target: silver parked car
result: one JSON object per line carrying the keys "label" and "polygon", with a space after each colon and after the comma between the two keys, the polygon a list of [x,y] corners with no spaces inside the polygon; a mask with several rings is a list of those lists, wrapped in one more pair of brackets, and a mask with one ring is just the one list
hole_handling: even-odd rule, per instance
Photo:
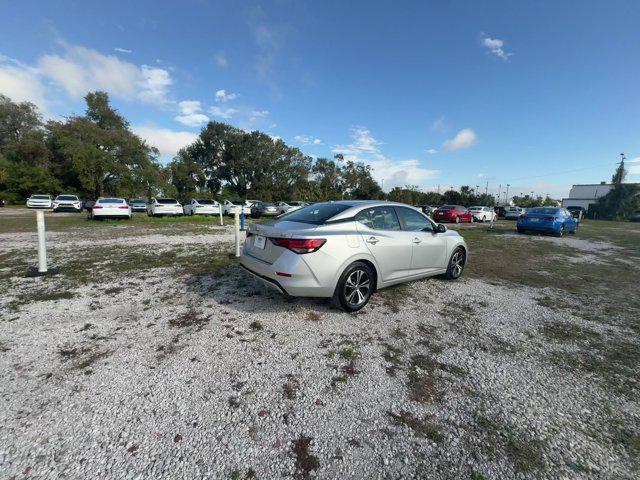
{"label": "silver parked car", "polygon": [[265,223],[254,223],[249,226],[241,257],[241,266],[268,286],[282,293],[294,296],[329,297],[346,311],[357,311],[366,305],[375,290],[403,282],[441,274],[450,279],[457,279],[462,273],[466,263],[468,249],[462,236],[434,222],[416,209],[400,203],[373,201],[338,201],[313,204]]}
{"label": "silver parked car", "polygon": [[525,213],[525,209],[520,207],[515,206],[511,206],[506,208],[504,218],[508,220],[516,220],[522,215]]}

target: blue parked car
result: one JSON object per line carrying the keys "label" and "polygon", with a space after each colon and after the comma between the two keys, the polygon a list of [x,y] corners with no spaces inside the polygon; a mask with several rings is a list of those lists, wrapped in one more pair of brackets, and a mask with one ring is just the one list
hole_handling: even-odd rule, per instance
{"label": "blue parked car", "polygon": [[578,221],[566,208],[550,207],[537,207],[526,210],[526,213],[522,214],[517,221],[517,232],[524,233],[528,231],[532,231],[544,233],[551,233],[560,237],[567,233],[576,233],[578,226]]}

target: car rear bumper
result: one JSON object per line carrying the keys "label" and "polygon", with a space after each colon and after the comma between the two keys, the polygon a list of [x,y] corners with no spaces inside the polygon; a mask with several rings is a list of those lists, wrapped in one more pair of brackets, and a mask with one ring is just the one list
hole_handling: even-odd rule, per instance
{"label": "car rear bumper", "polygon": [[209,207],[205,208],[197,208],[194,210],[194,214],[203,215],[219,215],[220,211],[219,207]]}
{"label": "car rear bumper", "polygon": [[[271,264],[251,255],[245,243],[240,260],[241,266],[260,279],[263,283],[268,282],[270,287],[283,290],[283,292],[292,296],[313,297],[332,297],[335,286],[332,278],[321,282],[304,259],[304,255],[300,255],[286,250],[275,262]],[[326,270],[327,257],[323,256],[315,260],[321,262]],[[337,266],[335,271],[340,270]]]}
{"label": "car rear bumper", "polygon": [[131,209],[132,212],[146,212],[147,210],[148,209],[144,206],[142,206],[136,207],[132,206]]}
{"label": "car rear bumper", "polygon": [[92,209],[92,216],[95,218],[99,217],[104,218],[121,218],[119,217],[127,218],[131,216],[131,212],[123,209],[117,212],[116,209]]}
{"label": "car rear bumper", "polygon": [[560,226],[546,225],[542,224],[518,223],[517,227],[521,230],[534,231],[546,233],[558,233],[560,230]]}
{"label": "car rear bumper", "polygon": [[164,208],[160,209],[156,208],[151,211],[152,212],[154,216],[177,216],[184,215],[182,208]]}

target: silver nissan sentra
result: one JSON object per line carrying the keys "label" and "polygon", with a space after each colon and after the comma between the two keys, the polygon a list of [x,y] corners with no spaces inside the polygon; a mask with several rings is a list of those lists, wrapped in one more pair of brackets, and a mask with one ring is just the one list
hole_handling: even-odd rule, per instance
{"label": "silver nissan sentra", "polygon": [[461,276],[468,257],[468,248],[462,236],[433,221],[419,211],[404,204],[381,201],[335,201],[314,204],[292,212],[266,223],[254,223],[249,226],[240,261],[243,268],[270,287],[286,295],[333,298],[335,304],[350,312],[357,311],[366,305],[373,291],[399,283],[440,274],[449,279],[456,279]]}

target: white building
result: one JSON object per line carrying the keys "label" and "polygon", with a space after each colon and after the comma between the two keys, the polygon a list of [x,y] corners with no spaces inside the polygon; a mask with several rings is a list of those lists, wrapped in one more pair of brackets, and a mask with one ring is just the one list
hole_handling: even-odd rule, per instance
{"label": "white building", "polygon": [[562,199],[562,207],[576,206],[585,208],[587,211],[590,205],[596,203],[597,199],[605,195],[613,188],[613,184],[609,184],[602,182],[599,184],[583,184],[573,185],[570,190],[569,197]]}

